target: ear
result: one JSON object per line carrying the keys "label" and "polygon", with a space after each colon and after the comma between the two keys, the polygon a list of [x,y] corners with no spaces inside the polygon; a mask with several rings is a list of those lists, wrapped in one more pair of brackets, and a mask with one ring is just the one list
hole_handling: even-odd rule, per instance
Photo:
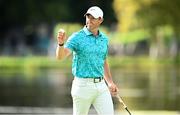
{"label": "ear", "polygon": [[100,24],[101,23],[105,20],[103,18],[99,17]]}

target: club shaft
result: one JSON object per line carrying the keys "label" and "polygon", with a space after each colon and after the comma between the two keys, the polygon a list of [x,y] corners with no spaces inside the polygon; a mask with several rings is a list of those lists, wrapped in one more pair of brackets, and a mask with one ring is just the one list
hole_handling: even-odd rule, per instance
{"label": "club shaft", "polygon": [[127,108],[126,104],[125,104],[119,95],[117,97],[120,103],[122,103],[123,107],[126,108]]}
{"label": "club shaft", "polygon": [[117,97],[120,103],[122,103],[122,104],[124,108],[125,110],[126,108],[126,111],[130,114],[128,115],[132,115],[131,114],[126,105],[123,101],[121,97],[118,95],[117,96]]}
{"label": "club shaft", "polygon": [[131,115],[131,114],[127,107],[125,108],[126,110],[129,114],[130,115]]}

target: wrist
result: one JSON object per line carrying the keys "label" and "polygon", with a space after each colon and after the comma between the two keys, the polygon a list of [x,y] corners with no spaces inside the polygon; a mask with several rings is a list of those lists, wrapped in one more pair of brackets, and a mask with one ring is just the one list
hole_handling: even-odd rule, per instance
{"label": "wrist", "polygon": [[106,85],[110,86],[114,85],[114,82],[111,81],[106,83],[108,84]]}
{"label": "wrist", "polygon": [[63,45],[64,47],[64,43],[58,43],[58,46],[62,47]]}

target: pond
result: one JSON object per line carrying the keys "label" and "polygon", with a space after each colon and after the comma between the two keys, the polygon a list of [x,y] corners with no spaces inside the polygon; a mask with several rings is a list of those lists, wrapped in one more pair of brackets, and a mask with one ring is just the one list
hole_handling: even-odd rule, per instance
{"label": "pond", "polygon": [[[68,108],[72,108],[72,101],[70,93],[71,87],[71,83],[73,79],[71,72],[71,69],[44,68],[30,68],[18,69],[20,68],[6,69],[5,68],[0,70],[0,106],[19,106],[42,107],[53,107]],[[131,110],[174,110],[172,111],[180,110],[180,74],[179,67],[171,66],[163,67],[144,68],[134,67],[125,67],[111,68],[112,73],[114,81],[118,86],[120,90],[120,95]],[[120,105],[116,98],[113,98],[115,109],[118,109]]]}

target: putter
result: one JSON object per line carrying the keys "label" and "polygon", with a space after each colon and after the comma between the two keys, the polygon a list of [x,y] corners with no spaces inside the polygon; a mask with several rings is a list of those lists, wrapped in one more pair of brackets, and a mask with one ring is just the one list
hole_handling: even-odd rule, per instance
{"label": "putter", "polygon": [[120,103],[122,103],[122,104],[124,108],[125,110],[126,108],[126,111],[130,114],[128,115],[132,115],[131,114],[126,105],[123,101],[121,97],[119,95],[115,96],[117,97]]}

